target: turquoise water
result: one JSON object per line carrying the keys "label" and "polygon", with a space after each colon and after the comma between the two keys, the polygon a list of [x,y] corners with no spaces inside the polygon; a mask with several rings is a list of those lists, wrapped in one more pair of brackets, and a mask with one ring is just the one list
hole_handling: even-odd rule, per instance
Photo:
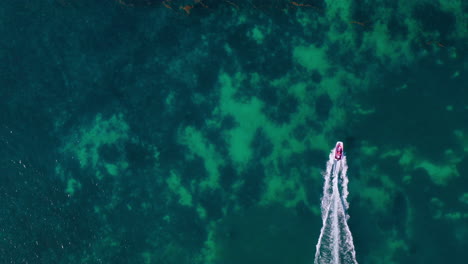
{"label": "turquoise water", "polygon": [[360,1],[320,1],[134,0],[99,1],[49,0],[45,1],[5,1],[0,8],[0,263],[168,263],[186,264],[314,263],[315,247],[321,226],[320,203],[325,165],[330,150],[338,140],[344,142],[348,165],[350,226],[359,263],[461,263],[467,258],[468,221],[468,146],[468,78],[468,4],[464,1],[377,1],[365,4]]}

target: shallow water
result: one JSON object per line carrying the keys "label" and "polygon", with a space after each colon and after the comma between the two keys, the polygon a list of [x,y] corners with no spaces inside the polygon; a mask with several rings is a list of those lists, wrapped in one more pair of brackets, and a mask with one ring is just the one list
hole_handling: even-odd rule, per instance
{"label": "shallow water", "polygon": [[316,243],[321,228],[320,203],[323,181],[321,174],[330,149],[339,140],[345,143],[349,169],[349,222],[359,263],[429,263],[460,262],[465,259],[468,238],[467,145],[468,78],[467,45],[468,4],[463,1],[415,2],[401,1],[381,1],[365,4],[355,1],[210,1],[162,1],[140,0],[96,1],[51,0],[34,3],[8,1],[0,6],[0,158],[0,263],[248,263],[313,263]]}

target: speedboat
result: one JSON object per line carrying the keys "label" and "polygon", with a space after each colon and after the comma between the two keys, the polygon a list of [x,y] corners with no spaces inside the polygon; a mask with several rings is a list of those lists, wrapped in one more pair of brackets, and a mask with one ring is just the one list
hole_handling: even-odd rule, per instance
{"label": "speedboat", "polygon": [[342,159],[343,153],[343,143],[340,141],[339,140],[336,144],[335,148],[335,152],[334,157],[335,155],[335,160],[337,160],[337,161]]}

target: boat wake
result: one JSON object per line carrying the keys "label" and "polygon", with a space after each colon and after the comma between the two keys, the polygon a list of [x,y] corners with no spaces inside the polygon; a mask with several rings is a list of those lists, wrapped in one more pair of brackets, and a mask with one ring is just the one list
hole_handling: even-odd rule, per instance
{"label": "boat wake", "polygon": [[321,202],[321,206],[322,220],[323,224],[316,248],[315,260],[314,264],[346,264],[357,263],[356,258],[352,235],[349,229],[347,222],[349,216],[347,212],[349,205],[347,201],[348,191],[347,165],[346,158],[342,153],[343,144],[339,141],[335,148],[331,151],[327,164],[327,168],[323,175],[324,179],[323,196]]}

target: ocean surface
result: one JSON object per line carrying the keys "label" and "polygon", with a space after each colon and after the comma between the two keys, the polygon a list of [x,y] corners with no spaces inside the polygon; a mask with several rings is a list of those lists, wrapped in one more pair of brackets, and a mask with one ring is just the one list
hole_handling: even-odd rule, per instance
{"label": "ocean surface", "polygon": [[320,202],[328,154],[337,141],[343,141],[347,159],[349,184],[349,225],[359,263],[464,263],[468,257],[468,17],[468,2],[461,0],[416,1],[272,0],[59,0],[23,1],[5,0],[0,5],[0,263],[63,264],[126,263],[167,264],[312,264],[322,224]]}

